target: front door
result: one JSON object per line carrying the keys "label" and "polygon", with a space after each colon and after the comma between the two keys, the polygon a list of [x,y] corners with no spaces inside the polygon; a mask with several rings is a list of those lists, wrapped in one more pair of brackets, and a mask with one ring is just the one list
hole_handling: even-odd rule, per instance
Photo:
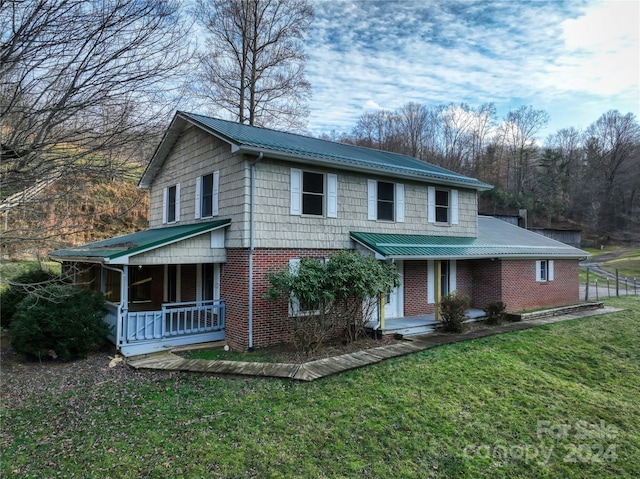
{"label": "front door", "polygon": [[403,261],[396,261],[396,267],[400,277],[400,286],[393,289],[385,298],[384,315],[385,319],[402,317],[403,315],[403,265]]}

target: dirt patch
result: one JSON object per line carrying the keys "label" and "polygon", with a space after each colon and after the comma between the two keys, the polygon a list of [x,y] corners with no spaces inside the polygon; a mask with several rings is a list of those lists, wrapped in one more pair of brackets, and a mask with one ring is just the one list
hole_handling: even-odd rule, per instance
{"label": "dirt patch", "polygon": [[110,348],[90,354],[86,359],[64,362],[55,360],[31,361],[25,361],[11,349],[9,339],[3,334],[0,343],[0,408],[16,408],[21,406],[26,400],[43,395],[54,394],[63,394],[72,390],[91,389],[97,385],[108,382],[119,383],[131,379],[143,381],[156,381],[167,377],[167,373],[147,371],[143,372],[135,370],[118,361],[113,361],[117,356],[114,349]]}

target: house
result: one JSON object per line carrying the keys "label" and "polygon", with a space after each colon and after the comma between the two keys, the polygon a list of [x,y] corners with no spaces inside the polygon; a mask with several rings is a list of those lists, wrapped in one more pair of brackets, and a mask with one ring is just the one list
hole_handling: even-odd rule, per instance
{"label": "house", "polygon": [[226,121],[178,111],[140,180],[139,187],[150,190],[149,230],[51,253],[50,257],[63,263],[78,279],[103,292],[111,305],[107,320],[112,326],[112,339],[124,355],[143,354],[173,346],[224,339],[232,349],[241,350],[264,347],[287,339],[288,305],[265,300],[268,271],[289,267],[304,256],[324,258],[341,248],[354,249],[396,265],[402,284],[386,297],[383,314],[388,323],[397,318],[434,314],[437,298],[455,289],[468,295],[474,308],[481,308],[491,301],[504,301],[509,311],[570,304],[578,302],[578,262],[587,253],[493,218],[477,216],[478,192],[492,188],[488,184],[409,157]]}

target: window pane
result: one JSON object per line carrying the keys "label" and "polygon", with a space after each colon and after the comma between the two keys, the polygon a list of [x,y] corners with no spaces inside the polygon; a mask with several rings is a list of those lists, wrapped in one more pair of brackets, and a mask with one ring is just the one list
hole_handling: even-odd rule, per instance
{"label": "window pane", "polygon": [[176,219],[176,191],[177,189],[175,185],[168,189],[168,194],[167,217],[167,222],[174,222]]}
{"label": "window pane", "polygon": [[448,209],[449,208],[436,206],[435,210],[436,216],[436,222],[439,222],[448,223]]}
{"label": "window pane", "polygon": [[394,202],[394,184],[385,182],[378,182],[377,187],[378,185],[378,200],[382,200]]}
{"label": "window pane", "polygon": [[441,206],[449,206],[449,192],[447,191],[440,190],[436,190],[436,205]]}
{"label": "window pane", "polygon": [[213,173],[202,177],[201,192],[201,217],[207,217],[212,216],[213,212],[212,205],[213,207]]}
{"label": "window pane", "polygon": [[315,194],[303,194],[303,208],[302,213],[306,215],[314,215],[323,216],[323,196]]}
{"label": "window pane", "polygon": [[382,201],[378,201],[378,209],[377,220],[383,220],[394,221],[394,206],[393,202]]}
{"label": "window pane", "polygon": [[319,173],[303,172],[303,193],[313,193],[324,194],[324,175]]}
{"label": "window pane", "polygon": [[202,265],[202,300],[214,300],[214,264],[207,263]]}

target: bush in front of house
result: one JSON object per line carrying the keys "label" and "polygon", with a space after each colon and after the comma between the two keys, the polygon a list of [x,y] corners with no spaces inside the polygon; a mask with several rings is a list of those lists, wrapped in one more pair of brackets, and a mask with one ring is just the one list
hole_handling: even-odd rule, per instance
{"label": "bush in front of house", "polygon": [[17,309],[10,326],[11,344],[14,351],[31,359],[58,358],[68,360],[86,357],[89,352],[103,346],[110,327],[102,320],[107,310],[104,298],[101,294],[77,286],[61,285],[49,285],[32,292],[17,305]]}
{"label": "bush in front of house", "polygon": [[487,318],[486,321],[487,324],[494,325],[500,324],[506,317],[506,304],[501,301],[495,301],[487,304],[483,310],[485,313]]}
{"label": "bush in front of house", "polygon": [[457,294],[455,291],[448,294],[442,298],[439,304],[440,312],[444,330],[448,332],[459,333],[463,332],[463,324],[467,317],[467,311],[469,308],[470,302],[468,297],[463,294]]}
{"label": "bush in front of house", "polygon": [[265,295],[268,299],[280,301],[284,300],[288,301],[289,319],[291,339],[298,352],[309,352],[317,349],[326,341],[340,333],[344,342],[352,342],[363,336],[368,321],[380,295],[386,294],[399,284],[399,278],[395,267],[381,262],[370,256],[365,256],[353,251],[343,250],[331,255],[326,261],[322,258],[302,258],[297,267],[269,273],[270,285]]}
{"label": "bush in front of house", "polygon": [[7,328],[9,327],[13,318],[16,313],[18,304],[29,295],[29,292],[39,287],[49,284],[60,282],[59,276],[48,270],[38,268],[23,273],[11,279],[7,288],[0,293],[0,326]]}

